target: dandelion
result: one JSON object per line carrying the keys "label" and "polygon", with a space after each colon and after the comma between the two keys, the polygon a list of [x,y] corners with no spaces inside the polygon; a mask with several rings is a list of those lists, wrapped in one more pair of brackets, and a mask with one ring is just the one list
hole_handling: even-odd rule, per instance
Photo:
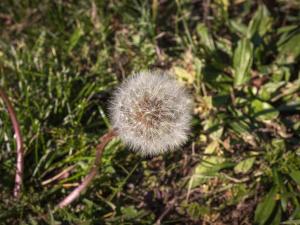
{"label": "dandelion", "polygon": [[87,187],[91,182],[97,173],[98,167],[101,161],[101,157],[106,145],[117,135],[128,145],[134,150],[139,152],[144,155],[155,155],[166,151],[175,149],[187,141],[190,127],[191,113],[191,101],[185,89],[178,84],[175,79],[171,78],[167,73],[155,71],[157,72],[143,72],[135,74],[123,82],[114,94],[110,110],[113,129],[101,137],[99,143],[96,148],[96,153],[94,165],[87,176],[83,180],[81,184],[76,188],[57,205],[58,208],[63,208],[72,203]]}
{"label": "dandelion", "polygon": [[165,72],[155,71],[156,72],[145,71],[133,75],[123,82],[114,94],[110,111],[112,124],[122,141],[134,150],[139,152],[144,155],[154,155],[175,149],[183,144],[187,141],[190,127],[191,113],[191,101],[185,89],[177,83],[178,82]]}

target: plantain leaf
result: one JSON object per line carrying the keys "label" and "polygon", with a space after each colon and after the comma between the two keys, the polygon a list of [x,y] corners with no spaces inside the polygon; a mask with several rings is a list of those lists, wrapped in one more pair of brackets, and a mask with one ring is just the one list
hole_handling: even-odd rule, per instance
{"label": "plantain leaf", "polygon": [[254,37],[252,36],[256,34],[263,36],[263,35],[270,30],[272,23],[272,19],[269,15],[269,13],[267,9],[264,5],[260,5],[257,11],[250,22],[249,26],[248,27],[247,34],[248,38]]}
{"label": "plantain leaf", "polygon": [[293,171],[289,174],[292,179],[299,185],[300,185],[300,172],[298,169],[297,171]]}
{"label": "plantain leaf", "polygon": [[277,192],[277,187],[273,187],[269,192],[258,205],[257,207],[256,207],[254,220],[256,224],[262,225],[265,224],[272,214],[273,210],[274,211],[276,204],[276,199],[275,199]]}
{"label": "plantain leaf", "polygon": [[266,102],[261,101],[257,99],[256,99],[252,101],[251,106],[252,109],[254,114],[253,116],[262,121],[269,121],[277,118],[279,114],[279,111],[276,109],[270,104]]}
{"label": "plantain leaf", "polygon": [[236,87],[246,83],[250,78],[250,71],[253,61],[253,44],[247,39],[245,38],[241,40],[238,43],[237,47],[234,52],[233,62],[234,74],[234,86]]}
{"label": "plantain leaf", "polygon": [[255,157],[251,157],[251,158],[246,159],[238,163],[234,168],[235,173],[247,173],[252,167],[255,161]]}
{"label": "plantain leaf", "polygon": [[235,164],[231,162],[226,161],[226,159],[222,157],[218,156],[210,156],[204,158],[201,163],[198,164],[195,168],[194,173],[191,178],[189,184],[190,188],[193,188],[198,186],[203,183],[209,179],[210,179],[217,176],[219,171],[226,168],[230,168],[234,166]]}
{"label": "plantain leaf", "polygon": [[276,208],[276,210],[272,219],[270,222],[271,225],[280,225],[281,220],[282,216],[282,210],[279,204]]}
{"label": "plantain leaf", "polygon": [[199,24],[198,24],[196,29],[197,31],[197,33],[201,39],[200,41],[203,45],[203,46],[207,47],[209,51],[214,52],[215,50],[215,44],[213,39],[208,29],[205,25],[206,24],[201,23]]}
{"label": "plantain leaf", "polygon": [[278,45],[278,50],[279,50],[281,55],[289,55],[293,57],[294,58],[298,57],[300,54],[300,44],[299,46],[300,40],[300,33],[298,33],[289,38],[286,42],[279,46]]}
{"label": "plantain leaf", "polygon": [[203,206],[195,202],[188,204],[187,212],[190,217],[195,220],[199,219],[204,216],[208,214],[209,214],[210,210],[209,207]]}

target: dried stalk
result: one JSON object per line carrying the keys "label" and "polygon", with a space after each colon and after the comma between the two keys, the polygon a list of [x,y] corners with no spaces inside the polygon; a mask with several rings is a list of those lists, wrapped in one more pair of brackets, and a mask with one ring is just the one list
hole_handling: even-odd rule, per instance
{"label": "dried stalk", "polygon": [[21,194],[21,190],[23,175],[24,159],[24,155],[23,142],[19,124],[14,110],[12,105],[9,99],[3,89],[0,86],[0,96],[2,99],[7,108],[13,127],[16,138],[16,142],[17,148],[16,150],[17,154],[16,167],[15,184],[13,192],[14,196],[14,197],[19,198],[20,194]]}
{"label": "dried stalk", "polygon": [[91,169],[89,173],[84,179],[80,185],[76,188],[66,197],[56,206],[59,208],[63,208],[72,203],[75,199],[79,197],[79,196],[88,186],[96,175],[101,161],[102,154],[106,145],[113,139],[116,135],[114,130],[111,130],[100,138],[100,141],[96,148],[96,154],[94,164]]}
{"label": "dried stalk", "polygon": [[65,169],[61,172],[54,176],[42,182],[43,187],[45,185],[47,185],[55,181],[56,180],[60,179],[67,175],[68,175],[68,174],[71,170],[75,168],[75,165],[73,165]]}

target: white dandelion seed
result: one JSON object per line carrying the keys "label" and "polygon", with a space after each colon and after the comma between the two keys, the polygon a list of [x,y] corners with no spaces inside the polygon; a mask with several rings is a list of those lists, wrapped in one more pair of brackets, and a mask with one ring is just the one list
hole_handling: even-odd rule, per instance
{"label": "white dandelion seed", "polygon": [[110,113],[112,124],[116,130],[118,135],[124,143],[128,145],[134,150],[144,155],[154,155],[178,148],[187,141],[190,128],[191,114],[191,107],[192,101],[184,88],[177,83],[178,82],[165,72],[157,71],[144,71],[133,75],[123,82],[114,94],[111,104]]}

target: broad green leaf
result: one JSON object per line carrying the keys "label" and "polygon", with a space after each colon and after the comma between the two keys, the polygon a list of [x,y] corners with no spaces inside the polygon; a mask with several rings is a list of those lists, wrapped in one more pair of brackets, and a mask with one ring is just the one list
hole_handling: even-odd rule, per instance
{"label": "broad green leaf", "polygon": [[235,165],[234,164],[230,162],[226,162],[225,158],[217,156],[209,156],[211,157],[207,157],[200,163],[195,167],[194,173],[190,179],[189,188],[193,188],[201,184],[206,181],[206,180],[211,178],[217,176],[217,172],[225,168],[233,167]]}
{"label": "broad green leaf", "polygon": [[276,210],[274,214],[274,216],[271,220],[269,224],[274,225],[279,225],[281,221],[282,215],[282,210],[280,206],[281,205],[277,205]]}
{"label": "broad green leaf", "polygon": [[219,120],[216,119],[212,117],[208,118],[210,119],[207,119],[203,122],[204,126],[204,130],[209,133],[210,138],[212,138],[214,140],[219,140],[221,137],[223,133],[224,129],[224,127],[220,125]]}
{"label": "broad green leaf", "polygon": [[238,33],[242,35],[242,36],[246,36],[247,32],[247,26],[246,26],[242,23],[240,21],[234,20],[229,20],[229,29],[234,33]]}
{"label": "broad green leaf", "polygon": [[[294,25],[290,25],[279,27],[277,31],[277,34],[285,34],[283,35],[288,36],[290,33],[291,32],[299,27],[298,26],[297,24],[296,24],[292,24]],[[281,36],[278,43],[282,43],[283,40],[281,38],[283,37]]]}
{"label": "broad green leaf", "polygon": [[274,168],[271,170],[273,171],[273,175],[274,181],[280,192],[280,199],[281,207],[284,212],[287,210],[288,198],[289,193],[288,192],[285,184],[284,183],[282,176],[277,170],[278,169]]}
{"label": "broad green leaf", "polygon": [[296,196],[294,196],[296,195],[292,196],[292,199],[295,205],[297,205],[290,217],[291,220],[300,219],[300,207],[299,202]]}
{"label": "broad green leaf", "polygon": [[296,34],[291,37],[285,42],[282,45],[278,46],[279,53],[282,55],[283,54],[291,55],[294,58],[298,57],[300,54],[300,33]]}
{"label": "broad green leaf", "polygon": [[269,13],[267,9],[264,5],[260,5],[257,11],[250,22],[249,26],[248,27],[247,34],[248,38],[250,38],[257,33],[258,35],[263,36],[271,27],[272,23],[272,19],[269,15]]}
{"label": "broad green leaf", "polygon": [[272,139],[271,144],[272,147],[271,151],[274,151],[275,150],[279,152],[286,148],[285,141],[285,140],[278,138],[274,138],[276,139]]}
{"label": "broad green leaf", "polygon": [[206,28],[205,24],[201,23],[202,24],[198,24],[196,30],[197,30],[197,34],[200,36],[201,40],[200,40],[203,45],[209,49],[209,51],[214,52],[215,50],[215,44],[213,39],[209,32],[207,26]]}
{"label": "broad green leaf", "polygon": [[299,185],[300,185],[300,172],[298,169],[297,171],[293,171],[289,174],[292,179]]}
{"label": "broad green leaf", "polygon": [[256,224],[262,225],[266,223],[266,222],[270,217],[275,208],[276,204],[276,201],[277,187],[273,187],[269,192],[258,205],[257,207],[256,207],[254,220]]}
{"label": "broad green leaf", "polygon": [[250,191],[251,190],[247,189],[247,185],[243,183],[242,183],[234,185],[231,189],[230,188],[231,192],[230,196],[228,200],[228,204],[233,205],[240,203],[245,197],[245,196],[249,195]]}
{"label": "broad green leaf", "polygon": [[196,175],[213,175],[220,169],[219,166],[221,163],[225,162],[225,159],[222,157],[215,156],[211,156],[204,159],[203,160],[200,164],[196,167],[195,172]]}
{"label": "broad green leaf", "polygon": [[252,109],[254,114],[252,115],[257,119],[263,121],[269,121],[277,118],[279,114],[279,111],[276,109],[270,104],[266,102],[261,101],[257,99],[256,99],[252,101],[251,106]]}
{"label": "broad green leaf", "polygon": [[204,216],[208,214],[209,214],[210,210],[208,207],[202,206],[197,203],[193,202],[188,205],[187,212],[189,216],[193,219],[197,220],[198,219],[202,216]]}
{"label": "broad green leaf", "polygon": [[234,76],[234,86],[236,87],[245,84],[250,78],[250,71],[253,61],[253,44],[247,39],[245,38],[241,40],[238,43],[237,47],[234,52],[233,62]]}
{"label": "broad green leaf", "polygon": [[231,42],[227,39],[222,37],[218,37],[218,38],[215,42],[216,45],[218,50],[220,50],[227,54],[230,58],[232,58],[233,52],[232,46],[232,42]]}
{"label": "broad green leaf", "polygon": [[234,168],[235,173],[247,173],[252,167],[255,161],[255,157],[251,157],[251,158],[246,159],[238,163]]}
{"label": "broad green leaf", "polygon": [[267,101],[272,97],[272,95],[276,94],[276,91],[280,89],[279,88],[285,84],[285,82],[281,81],[283,82],[276,82],[278,83],[272,82],[268,83],[262,86],[259,91],[259,95],[260,99]]}
{"label": "broad green leaf", "polygon": [[207,154],[212,154],[216,152],[219,148],[219,142],[215,140],[213,141],[205,148],[204,153]]}
{"label": "broad green leaf", "polygon": [[122,207],[121,210],[122,214],[126,217],[124,218],[131,219],[136,217],[140,214],[139,213],[134,206],[129,206],[127,207]]}
{"label": "broad green leaf", "polygon": [[250,130],[251,132],[249,125],[245,122],[241,120],[242,121],[235,122],[237,121],[230,121],[229,126],[238,134],[243,134],[247,135],[249,134],[250,136]]}

